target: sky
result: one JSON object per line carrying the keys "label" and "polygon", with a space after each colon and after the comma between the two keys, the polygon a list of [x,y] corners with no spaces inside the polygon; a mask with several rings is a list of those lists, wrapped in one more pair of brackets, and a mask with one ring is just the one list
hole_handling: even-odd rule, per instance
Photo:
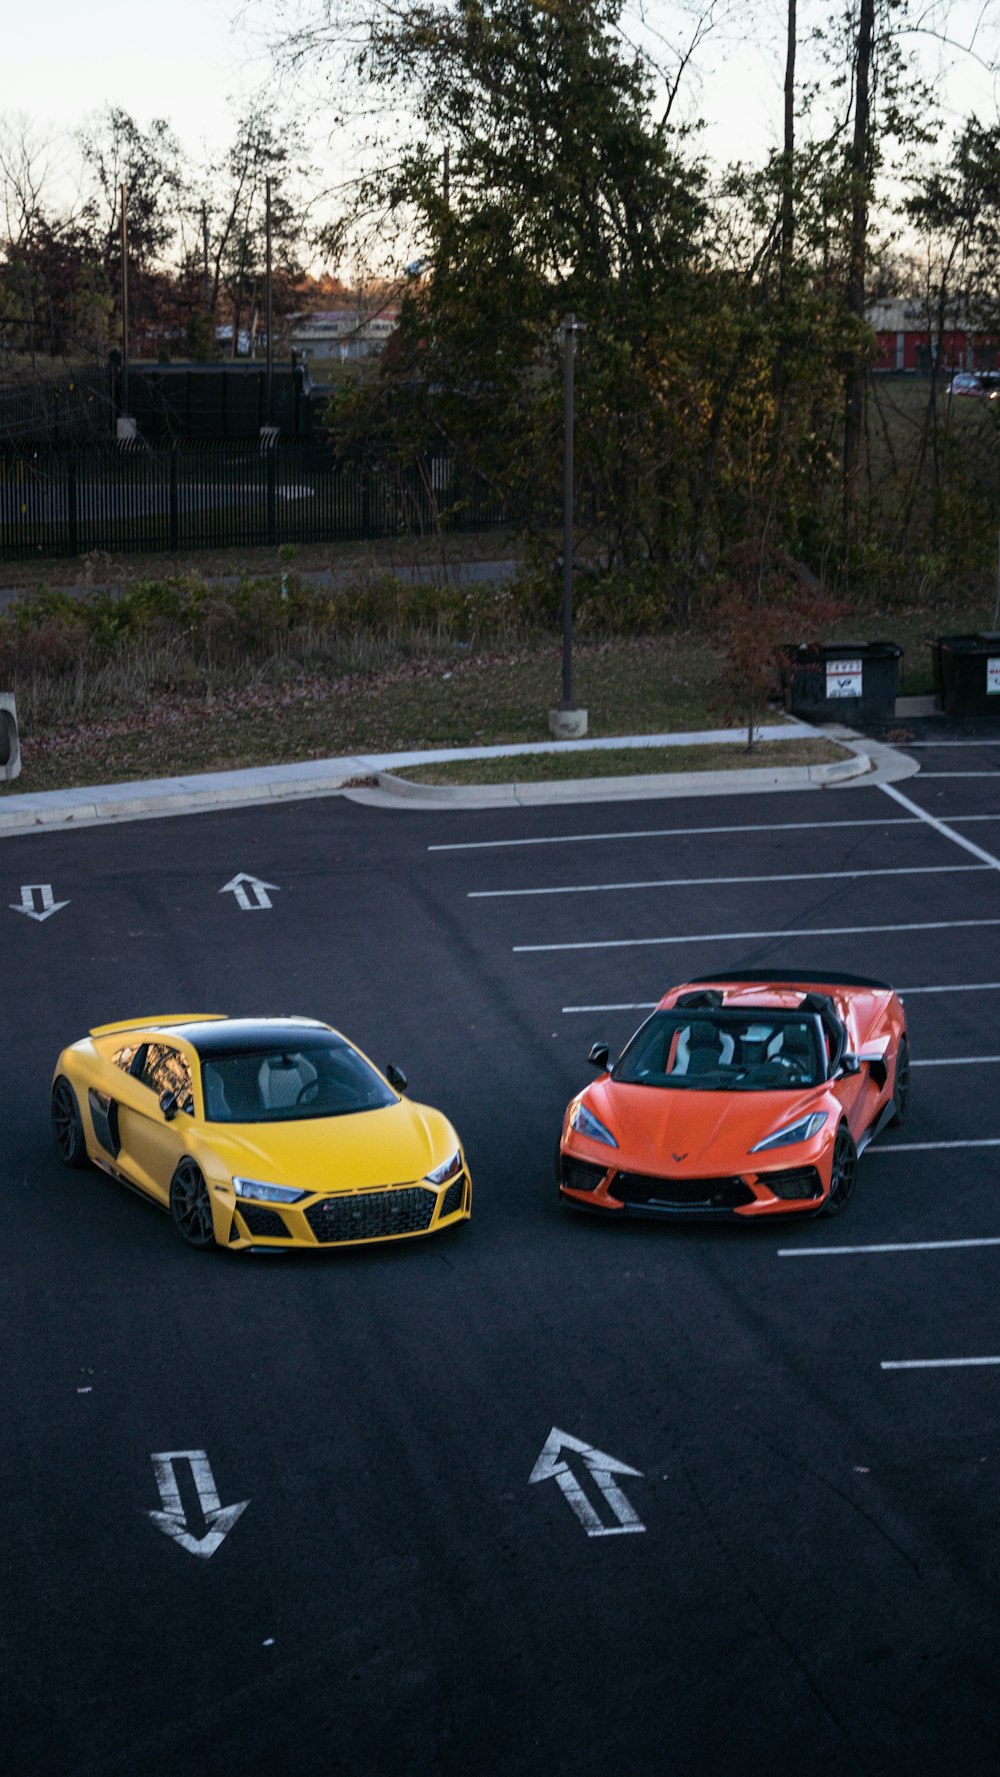
{"label": "sky", "polygon": [[216,149],[226,138],[226,98],[257,87],[268,73],[260,42],[233,26],[234,0],[175,0],[158,15],[164,24],[153,24],[153,9],[136,6],[135,0],[45,0],[43,29],[39,28],[40,14],[27,6],[9,7],[4,20],[0,107],[5,115],[24,114],[42,126],[70,130],[106,103],[121,106],[143,124],[157,116],[166,116],[184,145],[196,153],[204,143]]}
{"label": "sky", "polygon": [[[228,100],[250,95],[271,77],[263,31],[276,17],[275,0],[224,0],[171,0],[160,26],[150,26],[151,11],[126,0],[46,0],[44,15],[24,6],[6,8],[0,81],[0,115],[26,117],[39,129],[68,133],[106,103],[122,106],[143,126],[156,116],[166,116],[184,147],[197,158],[221,150],[231,130]],[[719,164],[737,158],[761,159],[781,138],[785,0],[746,0],[736,23],[735,0],[703,0],[723,20],[707,38],[694,71],[684,82],[684,114],[706,119],[703,147]],[[973,57],[941,46],[929,35],[911,41],[955,120],[975,108],[983,122],[998,117],[997,78]],[[1000,47],[1000,0],[957,0],[947,9],[947,33],[990,58]],[[636,37],[657,32],[678,47],[685,42],[696,13],[682,0],[630,0]],[[307,78],[300,93],[319,160],[329,169],[344,168],[350,159],[350,139],[333,140]],[[839,0],[799,0],[800,37],[834,9]],[[928,23],[941,24],[946,0],[929,0]],[[727,6],[735,22],[724,23]]]}

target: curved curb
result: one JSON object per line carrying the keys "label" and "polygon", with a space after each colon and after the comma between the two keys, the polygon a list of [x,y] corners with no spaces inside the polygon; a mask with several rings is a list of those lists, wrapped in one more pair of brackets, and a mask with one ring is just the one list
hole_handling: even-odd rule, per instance
{"label": "curved curb", "polygon": [[[294,800],[337,795],[387,809],[513,806],[592,800],[624,800],[740,794],[771,791],[864,786],[907,778],[919,770],[919,763],[883,743],[868,740],[849,729],[833,726],[815,731],[842,744],[849,756],[826,765],[685,772],[470,786],[420,784],[380,769],[380,756],[362,755],[269,768],[257,768],[0,798],[0,839],[40,831],[268,805]],[[397,756],[394,762],[411,764],[413,754]],[[520,754],[527,748],[511,754],[512,770]]]}
{"label": "curved curb", "polygon": [[819,766],[738,768],[733,770],[657,774],[486,785],[429,785],[401,778],[390,772],[378,772],[378,790],[357,789],[346,793],[356,800],[387,806],[412,803],[429,808],[482,807],[511,805],[523,806],[565,801],[632,799],[768,792],[776,790],[834,787],[871,774],[871,761],[865,753],[851,758]]}

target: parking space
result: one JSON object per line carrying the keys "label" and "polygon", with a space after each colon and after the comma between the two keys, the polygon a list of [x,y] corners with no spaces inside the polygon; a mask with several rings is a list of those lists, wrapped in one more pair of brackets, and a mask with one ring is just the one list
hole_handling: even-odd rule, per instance
{"label": "parking space", "polygon": [[[298,1772],[566,1773],[603,1768],[680,1774],[759,1768],[936,1774],[942,1761],[987,1770],[1000,1725],[991,1701],[1000,1627],[993,1573],[1000,1488],[991,1453],[1000,1349],[1000,869],[1000,800],[990,779],[917,777],[902,787],[911,806],[878,790],[483,811],[388,813],[344,800],[7,841],[0,850],[5,963],[7,1267],[19,1343],[7,1355],[6,1487],[12,1505],[5,1660],[25,1769],[68,1777]],[[475,1183],[474,1220],[458,1237],[273,1265],[189,1254],[158,1215],[97,1175],[66,1175],[50,1155],[45,1127],[48,1074],[59,1046],[105,1017],[208,1010],[315,1013],[408,1072],[413,1096],[445,1107],[465,1138]],[[911,1117],[868,1151],[848,1215],[775,1227],[601,1225],[558,1209],[551,1170],[559,1118],[595,1037],[619,1046],[672,982],[741,965],[871,973],[904,989],[915,1061]],[[211,1559],[195,1558],[153,1521],[176,1489],[187,1512],[242,1508]],[[71,1673],[55,1710],[44,1710],[33,1675],[41,1661]],[[191,1710],[191,1674],[209,1674],[208,1695]]]}

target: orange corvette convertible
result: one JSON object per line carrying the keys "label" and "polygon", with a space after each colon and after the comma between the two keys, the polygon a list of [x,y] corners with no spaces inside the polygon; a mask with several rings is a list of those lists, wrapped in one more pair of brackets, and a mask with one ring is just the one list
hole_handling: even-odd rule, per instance
{"label": "orange corvette convertible", "polygon": [[742,971],[671,988],[611,1066],[608,1045],[597,1042],[588,1057],[601,1076],[571,1100],[565,1115],[557,1159],[562,1200],[584,1210],[619,1216],[757,1219],[788,1214],[838,1214],[854,1194],[859,1155],[886,1124],[902,1122],[909,1096],[909,1057],[903,1001],[886,983],[844,974],[829,976]]}

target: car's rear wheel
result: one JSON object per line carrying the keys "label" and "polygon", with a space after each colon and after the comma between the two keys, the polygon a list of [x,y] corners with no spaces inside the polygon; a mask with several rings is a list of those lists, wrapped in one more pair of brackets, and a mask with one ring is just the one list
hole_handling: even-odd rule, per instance
{"label": "car's rear wheel", "polygon": [[66,1076],[59,1076],[54,1083],[51,1098],[51,1116],[53,1136],[58,1153],[64,1164],[71,1168],[81,1168],[88,1162],[81,1115],[76,1095],[72,1086]]}
{"label": "car's rear wheel", "polygon": [[831,1171],[831,1187],[822,1213],[833,1216],[843,1212],[853,1195],[857,1179],[858,1159],[856,1147],[846,1123],[841,1123],[835,1139]]}
{"label": "car's rear wheel", "polygon": [[171,1181],[169,1199],[170,1211],[175,1227],[187,1244],[198,1249],[205,1249],[216,1244],[209,1193],[203,1175],[195,1162],[188,1156],[178,1164]]}
{"label": "car's rear wheel", "polygon": [[902,1036],[898,1047],[893,1089],[894,1110],[890,1122],[893,1127],[902,1124],[907,1113],[910,1093],[910,1068],[907,1037]]}

